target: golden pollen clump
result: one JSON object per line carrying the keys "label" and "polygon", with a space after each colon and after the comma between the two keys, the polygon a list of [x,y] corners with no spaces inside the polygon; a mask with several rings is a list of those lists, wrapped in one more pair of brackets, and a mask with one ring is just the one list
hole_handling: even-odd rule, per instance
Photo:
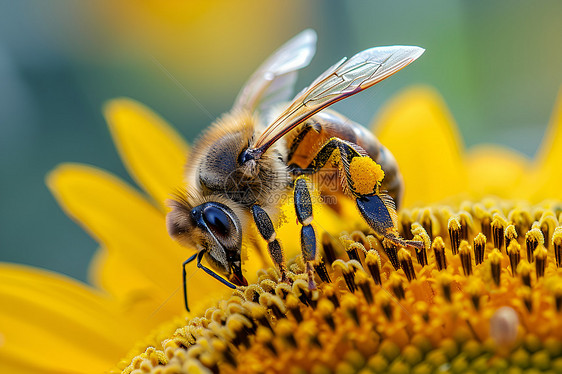
{"label": "golden pollen clump", "polygon": [[[237,289],[229,299],[221,301],[202,316],[187,321],[166,338],[152,338],[152,345],[121,367],[122,373],[355,373],[510,372],[528,369],[562,371],[562,273],[561,267],[562,235],[562,206],[524,206],[492,200],[479,204],[464,203],[457,207],[437,206],[402,212],[399,224],[404,238],[419,237],[426,245],[420,250],[397,247],[380,240],[368,232],[334,233],[322,237],[321,253],[315,266],[317,289],[309,291],[305,267],[300,256],[290,262],[290,284],[277,281],[279,276],[274,269],[260,271],[257,283]],[[432,227],[429,235],[424,227]]]}
{"label": "golden pollen clump", "polygon": [[350,172],[353,182],[355,191],[362,195],[369,194],[374,192],[378,184],[380,184],[383,179],[385,174],[380,165],[369,157],[356,157],[352,159],[350,166]]}

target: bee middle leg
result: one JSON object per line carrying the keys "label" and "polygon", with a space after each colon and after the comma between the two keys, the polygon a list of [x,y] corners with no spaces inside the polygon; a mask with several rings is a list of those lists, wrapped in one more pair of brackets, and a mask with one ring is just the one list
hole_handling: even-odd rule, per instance
{"label": "bee middle leg", "polygon": [[274,227],[270,218],[266,211],[257,204],[251,207],[253,218],[260,234],[268,244],[268,250],[271,258],[278,268],[281,274],[281,281],[288,282],[288,279],[286,273],[286,265],[282,249],[280,244],[276,237],[276,233]]}

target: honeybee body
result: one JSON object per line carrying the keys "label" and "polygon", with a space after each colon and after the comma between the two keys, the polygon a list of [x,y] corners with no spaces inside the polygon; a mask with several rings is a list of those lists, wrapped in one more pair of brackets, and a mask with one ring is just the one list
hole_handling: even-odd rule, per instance
{"label": "honeybee body", "polygon": [[[167,216],[167,228],[170,235],[181,243],[196,248],[197,252],[183,263],[184,297],[187,309],[186,276],[185,265],[197,259],[197,266],[231,288],[247,283],[242,273],[241,244],[249,225],[255,225],[260,235],[267,243],[269,254],[280,271],[282,280],[287,281],[283,253],[276,235],[274,221],[281,201],[292,193],[297,220],[301,225],[301,243],[303,260],[306,264],[310,288],[314,288],[312,264],[316,259],[316,234],[313,225],[313,206],[308,183],[302,174],[314,176],[323,171],[335,174],[341,182],[338,188],[326,191],[324,185],[317,186],[322,192],[343,192],[355,199],[359,212],[375,233],[399,245],[421,247],[421,242],[407,241],[399,237],[397,229],[396,206],[402,199],[403,183],[395,159],[385,147],[366,129],[335,112],[324,109],[335,102],[359,92],[390,76],[419,57],[424,52],[420,47],[398,46],[372,48],[359,53],[348,60],[343,59],[322,74],[285,106],[278,104],[287,101],[296,78],[296,71],[307,65],[315,51],[316,33],[307,29],[287,43],[262,64],[242,89],[231,112],[220,119],[203,134],[193,147],[186,169],[186,191],[180,191],[170,203],[171,210]],[[374,179],[368,183],[355,183],[357,165],[371,165],[370,157],[385,173],[372,172]],[[204,257],[214,270],[201,263]]]}

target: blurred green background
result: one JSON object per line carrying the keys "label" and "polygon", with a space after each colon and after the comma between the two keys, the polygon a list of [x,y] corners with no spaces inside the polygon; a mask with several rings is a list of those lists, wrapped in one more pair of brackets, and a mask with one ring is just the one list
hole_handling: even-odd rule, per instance
{"label": "blurred green background", "polygon": [[[211,122],[206,112],[214,118],[229,109],[241,85],[266,56],[291,37],[309,26],[318,32],[318,49],[314,61],[299,75],[299,89],[340,58],[377,45],[409,44],[422,46],[428,50],[420,60],[380,86],[337,104],[336,109],[357,121],[368,124],[387,99],[409,85],[426,84],[435,87],[445,98],[467,146],[479,143],[500,143],[531,157],[537,151],[562,81],[562,1],[342,1],[168,1],[19,1],[0,0],[0,261],[23,263],[54,270],[85,281],[88,263],[98,245],[62,212],[43,183],[46,174],[61,162],[70,161],[96,165],[132,183],[116,153],[100,110],[106,100],[123,95],[137,99],[161,114],[190,142]],[[180,83],[206,110],[202,110],[174,80]]]}

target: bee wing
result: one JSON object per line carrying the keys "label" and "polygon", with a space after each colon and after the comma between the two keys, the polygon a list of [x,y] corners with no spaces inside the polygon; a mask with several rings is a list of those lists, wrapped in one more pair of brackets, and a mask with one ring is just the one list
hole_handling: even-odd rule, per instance
{"label": "bee wing", "polygon": [[293,87],[297,77],[296,71],[308,65],[315,53],[317,36],[315,32],[311,29],[307,29],[298,34],[282,46],[269,57],[248,80],[238,95],[235,102],[233,109],[246,109],[253,111],[258,105],[262,108],[270,107],[274,104],[289,100],[293,92]]}
{"label": "bee wing", "polygon": [[344,58],[321,75],[308,87],[298,94],[292,102],[271,125],[270,124],[252,146],[259,154],[263,154],[272,144],[296,126],[319,111],[338,101],[355,94],[379,82],[400,70],[421,56],[425,50],[415,46],[389,46],[371,48],[358,53],[348,60]]}

